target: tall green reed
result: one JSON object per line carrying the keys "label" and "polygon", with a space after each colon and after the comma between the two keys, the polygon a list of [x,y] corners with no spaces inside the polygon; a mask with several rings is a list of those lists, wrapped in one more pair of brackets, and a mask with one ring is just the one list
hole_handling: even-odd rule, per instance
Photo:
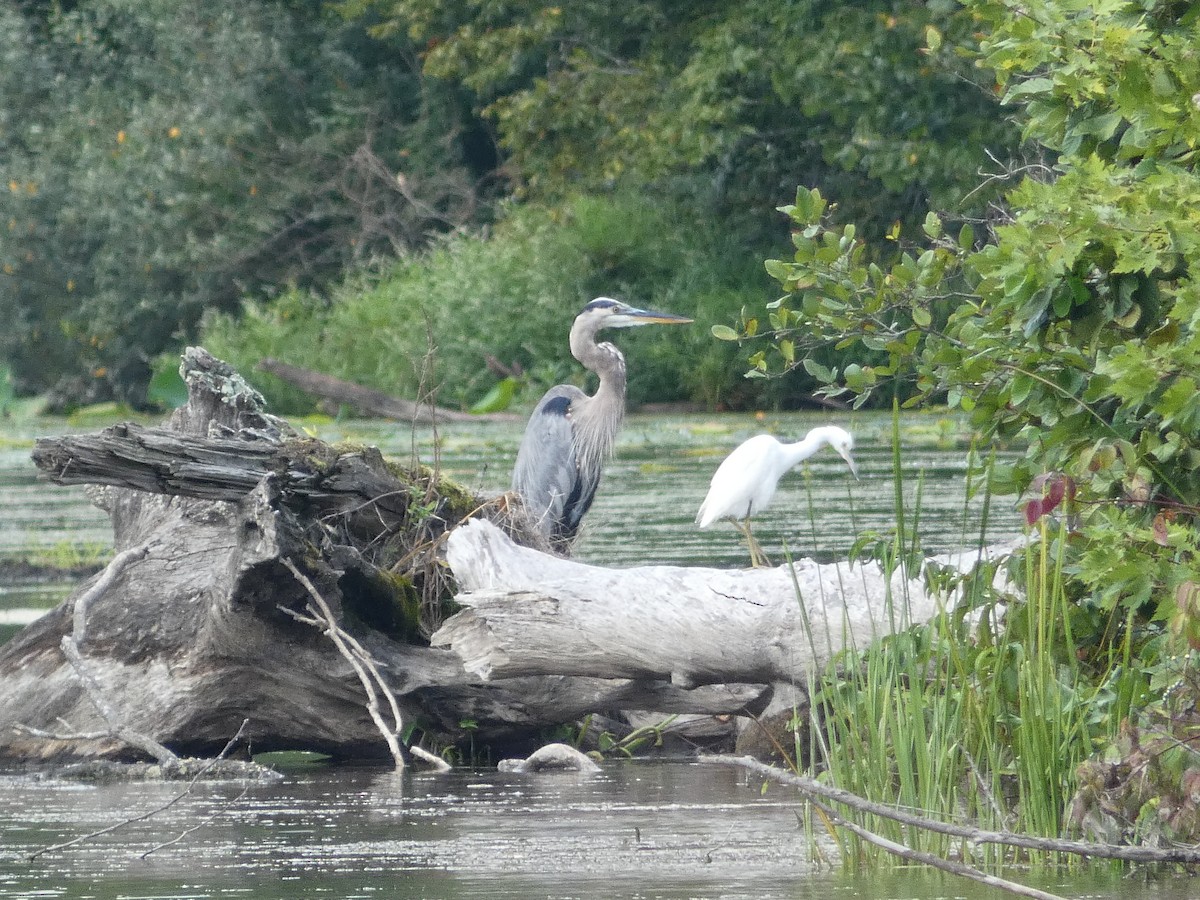
{"label": "tall green reed", "polygon": [[[849,646],[812,679],[808,767],[816,777],[875,801],[944,820],[971,821],[985,828],[1054,836],[1061,833],[1064,809],[1074,789],[1074,773],[1093,748],[1088,703],[1100,689],[1080,668],[1063,572],[1064,530],[1043,521],[1022,550],[1023,564],[1005,584],[995,563],[983,563],[963,573],[924,562],[919,539],[921,483],[918,478],[913,503],[905,501],[906,475],[897,413],[892,428],[895,530],[861,552],[877,561],[888,586],[877,621],[888,622],[892,630],[863,647]],[[883,817],[858,815],[861,825],[891,839],[938,855],[959,854],[978,865],[1016,861],[994,845],[966,846],[947,836],[903,826]],[[892,578],[895,574],[924,575],[926,585],[944,590],[944,600],[930,621],[913,623],[908,577]],[[844,836],[845,862],[851,866],[882,852],[850,836]],[[977,552],[986,546],[988,503],[985,499],[977,529],[968,525],[968,508],[964,505],[964,536],[971,535]],[[991,463],[967,475],[986,486]],[[1051,861],[1026,854],[1020,861]]]}

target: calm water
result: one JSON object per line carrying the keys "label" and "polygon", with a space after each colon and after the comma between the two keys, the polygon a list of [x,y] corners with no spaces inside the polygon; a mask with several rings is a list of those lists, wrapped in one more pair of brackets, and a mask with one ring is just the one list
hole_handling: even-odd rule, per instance
{"label": "calm water", "polygon": [[[993,890],[911,869],[889,869],[851,877],[814,859],[813,846],[797,822],[803,808],[791,792],[711,764],[608,763],[599,777],[506,775],[491,771],[401,777],[381,770],[311,770],[268,785],[202,784],[164,814],[87,844],[28,861],[29,852],[160,806],[181,788],[153,784],[92,786],[0,776],[0,898],[410,898],[804,898],[993,898]],[[774,505],[755,528],[769,555],[785,544],[803,554],[836,557],[864,530],[886,531],[895,525],[889,417],[782,415],[759,420],[748,416],[630,417],[576,554],[583,560],[619,566],[653,562],[721,566],[746,565],[746,553],[729,525],[699,532],[691,522],[719,460],[743,439],[762,430],[797,439],[813,425],[834,420],[856,432],[861,480],[853,481],[836,455],[827,451],[784,479]],[[83,490],[39,484],[28,458],[33,437],[62,430],[62,425],[40,424],[0,431],[0,554],[34,547],[92,555],[112,547],[107,519],[86,500]],[[978,502],[965,500],[966,445],[951,421],[930,416],[906,418],[902,435],[907,516],[919,515],[924,543],[932,551],[949,549],[978,539]],[[353,422],[317,426],[319,437],[376,444],[393,457],[416,455],[483,493],[505,489],[522,426],[518,424],[421,429]],[[0,583],[0,624],[22,622],[61,600],[72,584]],[[1073,879],[1038,886],[1072,897],[1184,898],[1180,881],[1155,885]],[[1011,501],[995,505],[987,538],[1001,540],[1020,530]],[[182,841],[140,858],[152,846],[197,825]]]}
{"label": "calm water", "polygon": [[[576,898],[721,898],[731,900],[820,897],[824,900],[995,899],[994,890],[914,869],[889,868],[852,876],[816,861],[815,847],[827,855],[832,849],[824,835],[814,845],[799,824],[803,809],[792,792],[711,763],[609,763],[598,776],[522,776],[460,771],[446,776],[401,777],[389,772],[354,770],[322,771],[246,791],[236,783],[202,785],[161,815],[79,846],[28,860],[30,852],[162,806],[181,788],[154,784],[99,787],[0,779],[0,898],[94,898],[98,900],[190,900],[194,898]],[[1182,880],[1146,885],[1131,879],[1046,877],[1035,885],[1067,896],[1173,900],[1194,896]],[[176,844],[141,855],[202,822],[201,827]]]}

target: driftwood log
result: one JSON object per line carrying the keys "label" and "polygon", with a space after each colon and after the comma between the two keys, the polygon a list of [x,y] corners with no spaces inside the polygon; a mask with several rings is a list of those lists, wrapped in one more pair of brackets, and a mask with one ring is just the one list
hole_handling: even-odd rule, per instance
{"label": "driftwood log", "polygon": [[[630,677],[668,681],[683,688],[720,683],[803,683],[815,667],[823,667],[852,640],[861,646],[878,637],[929,619],[945,606],[947,597],[927,589],[923,579],[907,577],[902,566],[887,577],[875,562],[819,564],[805,558],[774,569],[725,570],[660,565],[612,569],[582,564],[517,545],[496,526],[482,519],[464,523],[449,536],[447,557],[460,589],[455,602],[466,608],[447,621],[432,637],[432,646],[452,649],[468,670],[490,680],[552,674],[601,678]],[[981,556],[974,552],[935,558],[935,562],[965,571]]]}
{"label": "driftwood log", "polygon": [[[939,601],[916,580],[886,583],[877,570],[798,563],[792,570],[732,571],[654,567],[617,571],[581,565],[526,546],[519,505],[506,496],[486,500],[439,481],[432,472],[401,470],[370,448],[330,448],[263,413],[261,398],[230,368],[201,349],[190,348],[181,367],[191,398],[164,429],[119,425],[101,433],[38,441],[33,460],[56,483],[87,483],[114,523],[115,563],[0,649],[0,759],[43,761],[146,755],[106,724],[94,696],[100,691],[125,730],[182,755],[212,754],[243,726],[254,750],[309,749],[344,758],[387,758],[389,750],[365,695],[360,668],[330,638],[362,648],[413,734],[438,748],[470,742],[497,754],[529,752],[548,728],[595,713],[609,723],[630,709],[708,717],[756,713],[841,648],[933,613]],[[314,591],[336,626],[319,625],[311,614]],[[907,597],[903,615],[883,597]],[[65,639],[79,652],[75,664],[64,654]],[[95,680],[91,694],[81,684],[81,671]]]}

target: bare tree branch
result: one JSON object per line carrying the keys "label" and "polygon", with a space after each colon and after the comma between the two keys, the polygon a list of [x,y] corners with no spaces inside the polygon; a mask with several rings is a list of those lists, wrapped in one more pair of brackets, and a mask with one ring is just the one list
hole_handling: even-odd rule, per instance
{"label": "bare tree branch", "polygon": [[896,843],[842,817],[827,805],[810,798],[810,802],[822,812],[834,824],[847,829],[866,841],[900,858],[925,864],[933,868],[973,880],[1021,896],[1030,897],[1036,900],[1063,900],[1062,897],[982,872],[976,868]]}
{"label": "bare tree branch", "polygon": [[[78,676],[89,699],[108,726],[108,734],[156,759],[161,766],[173,766],[179,763],[179,756],[155,740],[128,727],[118,712],[108,701],[101,686],[84,662],[80,648],[86,635],[88,606],[94,599],[104,594],[127,566],[146,557],[150,549],[148,544],[142,544],[117,554],[94,585],[76,599],[73,614],[73,629],[71,634],[63,636],[60,643],[61,650]],[[86,739],[78,735],[71,739]],[[34,731],[25,729],[28,734]]]}
{"label": "bare tree branch", "polygon": [[84,642],[86,634],[86,617],[89,604],[96,598],[104,594],[127,566],[144,558],[148,555],[150,548],[147,543],[117,553],[94,585],[76,599],[73,615],[73,639],[77,646]]}
{"label": "bare tree branch", "polygon": [[[282,562],[309,594],[313,602],[307,606],[313,618],[307,618],[285,609],[293,618],[321,628],[328,634],[340,653],[352,666],[367,694],[367,710],[388,745],[397,770],[402,771],[406,768],[405,753],[411,753],[410,748],[403,747],[399,740],[399,734],[403,728],[403,718],[394,694],[387,685],[373,657],[358,641],[341,628],[328,604],[305,574],[301,572],[290,558],[284,558]],[[421,753],[422,760],[442,770],[449,770],[449,764],[432,754]],[[380,707],[379,696],[381,692],[390,707],[392,725],[386,723]]]}

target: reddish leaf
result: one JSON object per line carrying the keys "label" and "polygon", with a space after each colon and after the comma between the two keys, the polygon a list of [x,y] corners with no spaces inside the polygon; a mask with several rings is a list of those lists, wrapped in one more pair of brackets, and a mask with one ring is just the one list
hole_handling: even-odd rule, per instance
{"label": "reddish leaf", "polygon": [[1032,526],[1039,518],[1050,513],[1059,507],[1065,499],[1073,500],[1076,489],[1075,481],[1059,472],[1042,473],[1034,478],[1030,485],[1030,491],[1043,494],[1041,498],[1028,501],[1024,508],[1026,524]]}

